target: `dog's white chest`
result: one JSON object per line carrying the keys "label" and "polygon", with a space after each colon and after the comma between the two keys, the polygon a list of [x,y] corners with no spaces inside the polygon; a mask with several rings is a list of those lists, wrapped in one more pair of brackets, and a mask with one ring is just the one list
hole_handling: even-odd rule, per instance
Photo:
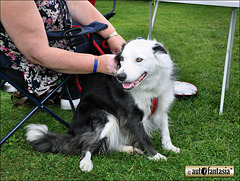
{"label": "dog's white chest", "polygon": [[135,99],[135,102],[137,106],[138,106],[140,110],[142,110],[144,114],[144,118],[143,119],[147,118],[150,114],[151,116],[151,112],[152,100],[151,98],[147,98],[143,99],[145,98],[141,96],[137,96],[139,97]]}

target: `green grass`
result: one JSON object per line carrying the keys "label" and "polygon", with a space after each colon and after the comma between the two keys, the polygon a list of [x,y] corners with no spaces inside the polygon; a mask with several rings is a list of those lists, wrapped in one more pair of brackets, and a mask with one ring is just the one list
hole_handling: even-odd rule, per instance
{"label": "green grass", "polygon": [[[198,87],[197,97],[186,100],[175,101],[169,113],[171,124],[170,131],[173,144],[181,148],[181,152],[177,154],[165,151],[161,147],[161,139],[156,132],[152,138],[152,144],[159,152],[167,156],[168,162],[154,162],[138,155],[129,155],[122,153],[111,153],[104,155],[97,155],[93,157],[94,169],[89,173],[80,172],[79,166],[80,156],[75,155],[67,156],[61,154],[41,153],[34,151],[25,140],[25,133],[24,126],[30,123],[46,124],[52,132],[66,133],[66,128],[40,110],[23,125],[1,148],[1,180],[188,180],[196,180],[196,178],[185,178],[184,169],[186,165],[235,165],[235,177],[228,180],[239,180],[239,64],[239,10],[238,12],[231,66],[230,87],[226,94],[223,115],[219,115],[219,107],[228,32],[231,12],[231,8],[165,3],[161,3],[159,9],[152,37],[163,43],[169,51],[178,71],[178,80],[191,82]],[[140,36],[146,39],[148,32],[148,2],[134,1],[117,1],[116,14],[111,21],[121,35],[127,40],[135,39]],[[10,102],[10,94],[1,91],[1,138],[22,118],[30,111],[32,107],[23,106],[13,107]],[[70,123],[72,115],[71,111],[60,110],[57,106],[52,106],[53,110]],[[111,8],[112,4],[105,1],[97,1],[96,6],[104,15]],[[224,178],[213,178],[220,181]]]}

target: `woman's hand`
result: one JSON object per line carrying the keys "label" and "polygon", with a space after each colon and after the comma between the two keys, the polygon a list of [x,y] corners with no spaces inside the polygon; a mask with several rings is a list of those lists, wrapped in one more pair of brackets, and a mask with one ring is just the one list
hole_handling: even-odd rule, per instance
{"label": "woman's hand", "polygon": [[121,51],[123,43],[125,43],[125,40],[119,35],[115,36],[114,36],[108,39],[107,41],[110,49],[113,54],[116,54]]}
{"label": "woman's hand", "polygon": [[98,65],[97,72],[101,72],[102,73],[111,75],[115,76],[117,74],[118,68],[118,67],[115,61],[115,55],[107,54],[106,55],[102,55],[98,57]]}

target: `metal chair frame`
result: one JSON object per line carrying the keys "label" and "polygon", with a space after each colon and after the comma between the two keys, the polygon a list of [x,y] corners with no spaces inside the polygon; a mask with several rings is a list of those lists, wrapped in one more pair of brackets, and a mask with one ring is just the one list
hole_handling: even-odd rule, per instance
{"label": "metal chair frame", "polygon": [[2,145],[18,128],[24,123],[40,108],[47,112],[49,114],[60,122],[67,127],[69,127],[69,124],[62,119],[45,106],[44,104],[59,88],[63,86],[63,87],[66,91],[69,101],[73,111],[74,114],[75,110],[70,93],[67,85],[66,84],[66,83],[70,78],[73,75],[65,75],[60,78],[62,80],[60,84],[41,101],[39,101],[35,98],[27,91],[19,86],[13,81],[11,80],[5,75],[0,71],[0,76],[4,81],[9,83],[23,94],[28,97],[28,99],[35,103],[36,107],[24,118],[0,141],[0,145]]}

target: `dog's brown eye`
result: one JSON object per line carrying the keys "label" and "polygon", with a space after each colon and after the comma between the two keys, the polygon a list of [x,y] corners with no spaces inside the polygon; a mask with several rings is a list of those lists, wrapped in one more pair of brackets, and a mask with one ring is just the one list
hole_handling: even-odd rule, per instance
{"label": "dog's brown eye", "polygon": [[136,60],[137,62],[141,62],[143,59],[139,57],[137,57]]}
{"label": "dog's brown eye", "polygon": [[120,57],[120,61],[124,61],[124,58],[122,57]]}

